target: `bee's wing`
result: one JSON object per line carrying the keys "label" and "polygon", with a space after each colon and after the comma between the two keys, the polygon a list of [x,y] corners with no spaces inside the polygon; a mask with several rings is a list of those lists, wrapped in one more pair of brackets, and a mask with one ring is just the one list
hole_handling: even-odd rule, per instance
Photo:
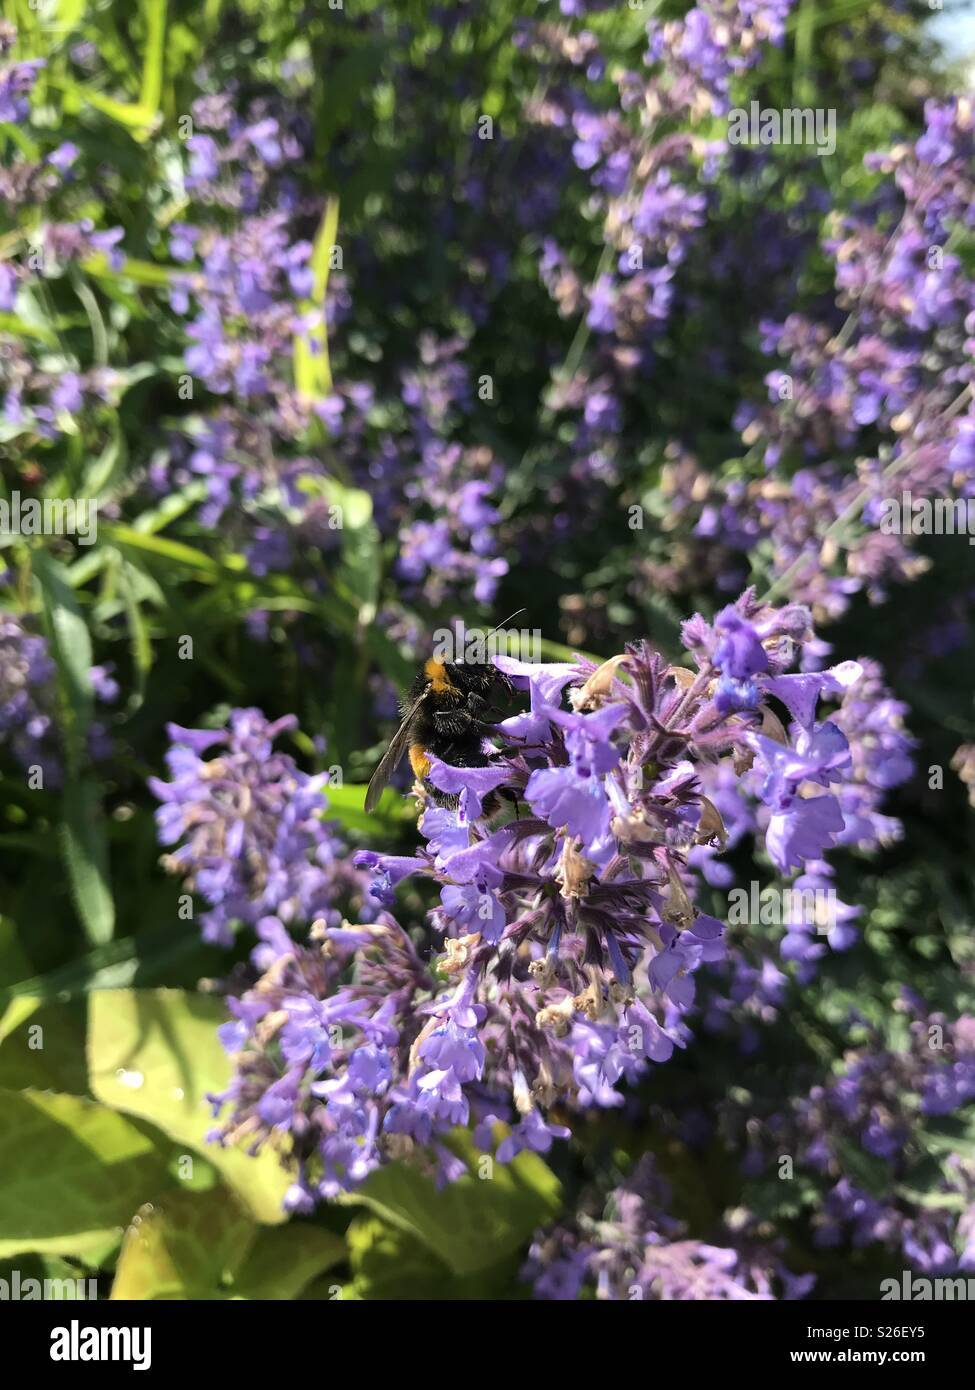
{"label": "bee's wing", "polygon": [[429,684],[415,701],[404,717],[388,748],[374,771],[367,788],[364,804],[364,808],[367,813],[371,812],[377,804],[384,788],[407,748],[414,719],[430,689]]}

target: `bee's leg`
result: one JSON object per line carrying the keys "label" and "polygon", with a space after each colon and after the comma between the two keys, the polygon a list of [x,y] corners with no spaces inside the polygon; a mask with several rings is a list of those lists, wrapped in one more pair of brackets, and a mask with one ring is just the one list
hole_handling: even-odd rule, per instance
{"label": "bee's leg", "polygon": [[494,718],[500,719],[505,713],[505,711],[495,706],[492,706],[480,712]]}
{"label": "bee's leg", "polygon": [[471,733],[494,734],[496,730],[495,726],[470,714],[465,708],[455,710],[434,712],[432,718],[438,732],[444,735],[456,737]]}

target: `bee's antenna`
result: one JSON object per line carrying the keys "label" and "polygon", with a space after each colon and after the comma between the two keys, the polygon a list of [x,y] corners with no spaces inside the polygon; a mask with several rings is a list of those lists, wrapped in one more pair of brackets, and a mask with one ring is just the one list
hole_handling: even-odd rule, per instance
{"label": "bee's antenna", "polygon": [[505,626],[511,619],[528,610],[524,606],[510,614],[500,623],[490,630],[486,637],[490,637],[494,633]]}

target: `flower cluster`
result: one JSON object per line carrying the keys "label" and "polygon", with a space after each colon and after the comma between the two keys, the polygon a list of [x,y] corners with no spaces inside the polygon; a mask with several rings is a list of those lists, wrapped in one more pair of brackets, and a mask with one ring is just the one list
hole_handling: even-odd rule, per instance
{"label": "flower cluster", "polygon": [[[325,302],[319,303],[313,255],[343,258],[353,247],[340,244],[315,248],[304,231],[317,223],[322,235],[326,226],[321,199],[304,192],[291,168],[302,164],[308,132],[295,104],[283,92],[273,105],[258,101],[241,117],[227,95],[200,98],[194,106],[185,183],[192,210],[170,229],[170,256],[183,267],[171,277],[170,306],[185,322],[185,371],[213,397],[204,413],[189,416],[149,475],[159,492],[203,479],[207,497],[199,515],[206,526],[227,525],[229,539],[238,539],[256,575],[307,568],[300,557],[333,550],[339,541],[331,482],[339,477],[367,491],[379,533],[398,539],[397,575],[405,590],[435,604],[454,592],[471,592],[478,602],[490,602],[506,567],[493,532],[499,515],[490,498],[500,484],[500,469],[488,448],[468,446],[454,438],[469,409],[473,395],[460,339],[421,335],[418,359],[400,360],[398,388],[380,395],[374,383],[343,376],[333,382],[329,354],[346,363],[350,355],[342,332],[358,282],[351,269],[331,268]],[[318,368],[315,389],[303,388],[295,366],[303,355]]]}
{"label": "flower cluster", "polygon": [[[792,1275],[783,1265],[776,1221],[767,1216],[784,1202],[794,1236],[800,1213],[815,1247],[884,1248],[922,1274],[938,1276],[970,1272],[975,1266],[975,1168],[951,1126],[951,1117],[963,1115],[975,1095],[975,1024],[967,1015],[950,1022],[905,988],[893,1007],[893,1027],[882,1031],[854,1015],[847,1024],[858,1035],[834,1075],[777,1103],[736,1087],[705,1114],[694,1095],[685,1103],[651,1104],[651,1119],[668,1140],[687,1146],[683,1163],[720,1150],[720,1163],[737,1162],[745,1181],[739,1206],[725,1213],[711,1244],[686,1238],[686,1226],[672,1218],[669,1191],[659,1178],[652,1154],[643,1157],[630,1179],[606,1200],[585,1193],[573,1220],[537,1235],[526,1272],[540,1298],[574,1298],[589,1285],[600,1298],[688,1298],[803,1297],[814,1284],[811,1274]],[[926,1189],[918,1174],[939,1162],[941,1178]],[[794,1251],[790,1265],[814,1258]],[[767,1213],[759,1222],[754,1207]]]}
{"label": "flower cluster", "polygon": [[[8,746],[17,763],[30,771],[37,769],[42,773],[37,787],[56,788],[62,784],[64,753],[58,718],[59,700],[55,664],[51,657],[47,639],[32,632],[28,624],[9,613],[0,613],[0,747]],[[120,694],[112,664],[89,667],[88,678],[98,714],[104,715],[102,707],[113,704]],[[86,733],[88,757],[97,762],[107,762],[112,752],[111,738],[104,717],[94,717],[89,724]]]}
{"label": "flower cluster", "polygon": [[[0,121],[17,125],[24,124],[29,108],[29,95],[35,83],[38,70],[44,65],[41,59],[20,62],[6,63],[0,69]],[[17,34],[15,26],[5,19],[0,24],[0,58],[5,58],[15,45]]]}
{"label": "flower cluster", "polygon": [[[480,766],[452,767],[434,756],[419,791],[425,845],[411,856],[358,852],[354,862],[372,874],[372,895],[387,909],[407,876],[428,877],[441,893],[426,930],[444,934],[443,953],[426,963],[391,916],[369,927],[316,920],[309,947],[295,947],[266,899],[238,870],[248,826],[238,805],[242,780],[248,789],[247,809],[265,862],[271,833],[261,818],[254,761],[247,752],[202,764],[195,748],[174,749],[175,783],[162,785],[161,832],[172,841],[189,829],[191,838],[176,860],[197,873],[200,890],[228,902],[227,912],[258,922],[263,938],[260,980],[232,1005],[239,1023],[228,1037],[240,1055],[224,1137],[248,1132],[257,1143],[290,1135],[307,1199],[353,1184],[383,1156],[419,1145],[425,1151],[453,1126],[474,1121],[480,1145],[490,1147],[498,1120],[513,1126],[496,1152],[503,1162],[524,1148],[543,1152],[568,1131],[551,1110],[621,1105],[619,1086],[687,1044],[698,968],[723,957],[722,924],[694,907],[691,855],[696,846],[720,843],[726,834],[719,810],[701,789],[705,769],[726,763],[741,776],[755,761],[763,771],[756,793],[767,813],[762,832],[767,851],[784,871],[815,862],[845,829],[838,790],[852,774],[851,748],[837,723],[816,719],[817,704],[856,683],[863,671],[857,662],[811,674],[788,673],[812,635],[806,610],[764,608],[748,592],[709,624],[697,615],[684,626],[684,639],[697,670],[671,666],[644,642],[605,663],[528,664],[500,656],[496,663],[510,684],[529,694],[529,708],[498,726],[505,744]],[[292,1017],[334,1023],[329,1049],[290,1054],[284,1042]],[[259,775],[280,815],[281,776],[262,755]],[[770,700],[784,703],[796,719],[790,736],[771,725]],[[288,915],[314,920],[315,904],[292,902]],[[195,734],[202,747],[227,735]],[[231,834],[236,852],[230,860],[223,849]]]}
{"label": "flower cluster", "polygon": [[928,563],[913,550],[913,534],[930,534],[930,526],[899,509],[905,492],[913,499],[972,497],[975,465],[975,419],[971,360],[975,313],[975,282],[953,246],[972,224],[975,109],[961,98],[946,103],[928,102],[923,136],[867,161],[881,181],[869,206],[833,220],[824,245],[835,266],[835,303],[818,318],[798,311],[762,325],[762,349],[779,360],[766,376],[768,403],[743,405],[735,418],[750,461],[764,469],[764,477],[731,480],[702,473],[691,461],[670,470],[665,485],[672,511],[692,521],[694,535],[725,548],[767,552],[770,572],[794,599],[810,604],[820,621],[841,615],[859,590],[880,602],[890,581],[914,578]]}
{"label": "flower cluster", "polygon": [[194,730],[168,725],[172,745],[166,758],[172,781],[150,778],[150,788],[161,803],[156,814],[160,842],[179,846],[164,857],[164,866],[207,902],[200,922],[204,939],[226,945],[232,941],[235,925],[255,926],[259,936],[278,939],[286,923],[341,922],[340,908],[356,903],[363,884],[346,859],[343,844],[327,821],[326,773],[313,777],[301,771],[291,756],[274,749],[274,740],[298,723],[291,715],[270,723],[257,709],[232,710],[227,728]]}
{"label": "flower cluster", "polygon": [[[73,184],[79,149],[72,141],[63,141],[41,153],[16,143],[0,171],[0,201],[13,222],[20,211],[21,225],[6,235],[0,270],[0,313],[23,313],[22,291],[43,291],[44,283],[61,278],[69,265],[86,257],[105,255],[117,257],[122,228],[98,229],[88,215],[62,222],[55,213],[56,199]],[[120,375],[104,363],[86,369],[73,357],[47,362],[31,349],[30,337],[4,330],[0,337],[4,360],[2,414],[6,440],[55,441],[77,431],[73,418],[86,406],[96,408],[107,403],[117,404],[121,388]],[[45,60],[0,63],[0,121],[19,126],[31,126],[30,97]],[[16,41],[16,30],[6,21],[0,21],[0,58],[7,54]],[[28,480],[36,481],[36,463],[28,450],[26,468]],[[32,135],[41,135],[38,145],[50,144],[48,132],[31,129]]]}
{"label": "flower cluster", "polygon": [[604,250],[596,276],[588,283],[553,236],[543,238],[539,272],[562,317],[581,317],[594,344],[584,364],[574,351],[555,374],[546,401],[564,437],[572,436],[573,472],[581,479],[613,483],[620,479],[619,438],[627,398],[641,393],[647,370],[654,369],[654,349],[677,304],[677,276],[707,220],[716,178],[733,153],[725,134],[697,134],[695,129],[728,111],[730,82],[760,58],[764,43],[781,44],[790,0],[744,8],[721,0],[704,0],[679,21],[648,24],[645,74],[614,64],[610,108],[600,106],[596,95],[608,70],[595,34],[546,23],[526,29],[521,40],[546,75],[541,95],[532,96],[526,115],[542,133],[552,133],[570,144],[572,162],[589,180],[590,205],[602,222]]}
{"label": "flower cluster", "polygon": [[[893,1014],[906,1024],[902,1038],[885,1040],[876,1028],[859,1025],[866,1038],[847,1053],[838,1074],[790,1102],[788,1109],[756,1120],[730,1107],[723,1120],[742,1147],[744,1171],[757,1177],[789,1153],[803,1172],[816,1174],[824,1192],[811,1217],[815,1241],[829,1247],[848,1239],[856,1248],[877,1242],[901,1252],[912,1268],[929,1275],[975,1270],[975,1165],[956,1149],[956,1140],[939,1129],[939,1121],[965,1110],[975,1098],[975,1020],[964,1015],[952,1022],[928,1008],[910,989],[903,989]],[[921,1164],[943,1154],[947,1155],[934,1200],[918,1201],[912,1176]]]}
{"label": "flower cluster", "polygon": [[[329,926],[321,919],[314,924],[308,946],[295,943],[275,917],[261,923],[262,942],[252,957],[261,973],[253,987],[227,1000],[234,1021],[221,1028],[221,1041],[237,1062],[228,1091],[212,1097],[214,1112],[229,1111],[210,1139],[225,1145],[247,1140],[252,1153],[268,1142],[278,1147],[296,1175],[284,1201],[288,1210],[303,1211],[360,1183],[384,1158],[408,1151],[412,1146],[395,1124],[403,1080],[413,1062],[426,1021],[420,1009],[438,985],[406,934],[385,914],[374,924]],[[420,1140],[426,1141],[460,1119],[431,1110]],[[448,1151],[440,1146],[432,1151],[432,1160],[446,1176],[455,1171]],[[438,1045],[449,1047],[448,1035]]]}
{"label": "flower cluster", "polygon": [[814,1285],[814,1275],[794,1275],[784,1266],[779,1249],[755,1236],[747,1219],[726,1220],[720,1232],[721,1245],[687,1237],[686,1225],[671,1215],[671,1193],[651,1154],[646,1154],[623,1184],[609,1193],[602,1207],[594,1193],[583,1199],[573,1221],[537,1234],[522,1276],[532,1284],[537,1299],[575,1300],[588,1287],[599,1300],[745,1300],[796,1299],[804,1297]]}
{"label": "flower cluster", "polygon": [[[860,909],[844,904],[833,888],[834,869],[828,859],[832,849],[853,848],[866,853],[894,843],[901,835],[900,821],[880,809],[890,791],[911,777],[915,740],[904,728],[905,705],[891,696],[878,663],[867,659],[838,666],[824,684],[814,675],[811,688],[838,701],[829,721],[845,738],[850,764],[834,789],[842,823],[820,854],[809,854],[792,886],[801,894],[818,894],[829,910],[825,921],[803,910],[787,917],[779,948],[784,959],[798,963],[801,979],[811,979],[814,963],[831,950],[846,950],[858,937],[854,923]],[[714,889],[729,889],[735,876],[724,855],[750,837],[754,844],[765,840],[773,866],[784,873],[798,866],[783,859],[774,837],[769,849],[767,835],[772,823],[770,807],[761,794],[766,778],[765,764],[758,759],[747,771],[716,765],[702,769],[702,786],[722,816],[728,837],[723,845],[694,847],[689,860]],[[711,1023],[739,1002],[754,1001],[753,986],[762,978],[771,986],[772,995],[763,999],[762,1014],[778,995],[783,978],[771,958],[755,959],[763,943],[735,943],[720,970],[734,974],[736,984],[712,1003]],[[795,717],[788,731],[772,708],[766,707],[765,722],[775,740],[800,739],[802,726],[795,702],[780,691],[779,709]],[[801,677],[792,690],[802,689]]]}
{"label": "flower cluster", "polygon": [[31,635],[18,619],[7,613],[0,615],[0,746],[7,744],[18,763],[25,767],[39,766],[44,769],[46,783],[55,785],[60,775],[54,718],[56,705],[54,664],[49,655],[47,642],[42,636]]}

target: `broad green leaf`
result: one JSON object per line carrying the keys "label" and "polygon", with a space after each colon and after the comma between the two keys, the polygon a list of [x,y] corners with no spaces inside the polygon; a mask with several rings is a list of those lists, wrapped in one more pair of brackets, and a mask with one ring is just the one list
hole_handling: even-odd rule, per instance
{"label": "broad green leaf", "polygon": [[[36,997],[25,995],[11,1001],[6,1007],[0,1008],[0,1044],[30,1019],[33,1014],[41,1007],[42,1001]],[[0,1076],[2,1076],[2,1059],[0,1059]]]}
{"label": "broad green leaf", "polygon": [[[363,1213],[353,1219],[346,1233],[352,1278],[341,1290],[341,1300],[368,1301],[408,1300],[460,1301],[518,1296],[522,1291],[517,1277],[522,1257],[521,1251],[503,1252],[499,1258],[469,1274],[459,1274],[433,1255],[425,1243],[374,1215]],[[334,1296],[329,1288],[320,1294],[324,1298]]]}
{"label": "broad green leaf", "polygon": [[372,624],[379,596],[382,564],[380,537],[372,518],[372,498],[362,489],[347,487],[330,478],[324,486],[330,505],[340,507],[342,520],[340,579],[357,602],[359,623]]}
{"label": "broad green leaf", "polygon": [[411,803],[395,792],[386,787],[375,811],[367,814],[364,809],[365,784],[349,784],[340,786],[330,786],[326,788],[328,807],[324,814],[325,820],[336,820],[347,830],[353,830],[376,835],[395,833],[401,825],[411,821],[415,818]]}
{"label": "broad green leaf", "polygon": [[189,1300],[292,1299],[326,1269],[346,1258],[345,1243],[337,1236],[310,1225],[297,1223],[276,1227],[257,1226],[234,1196],[222,1187],[203,1194],[174,1190],[138,1214],[126,1233],[111,1294],[112,1300],[185,1299]]}
{"label": "broad green leaf", "polygon": [[125,1234],[110,1298],[114,1300],[143,1300],[164,1299],[210,1300],[230,1297],[233,1272],[243,1260],[257,1229],[233,1196],[222,1188],[204,1194],[174,1190],[137,1213]]}
{"label": "broad green leaf", "polygon": [[173,1184],[166,1165],[150,1139],[121,1115],[86,1099],[62,1094],[2,1091],[0,1101],[0,1258],[25,1250],[78,1257],[114,1237],[120,1237],[133,1212]]}
{"label": "broad green leaf", "polygon": [[293,1299],[314,1279],[348,1257],[345,1242],[337,1235],[310,1224],[291,1222],[286,1225],[260,1228],[246,1258],[235,1275],[235,1287],[240,1297],[256,1299]]}
{"label": "broad green leaf", "polygon": [[195,931],[174,932],[168,927],[165,933],[154,931],[107,942],[73,962],[42,975],[34,976],[0,988],[0,1007],[19,997],[34,996],[45,1000],[55,998],[65,1001],[95,990],[116,989],[131,985],[140,971],[156,971],[199,950],[199,938]]}
{"label": "broad green leaf", "polygon": [[217,1037],[217,1028],[228,1019],[224,1006],[218,1000],[174,989],[98,991],[89,996],[88,1068],[92,1093],[108,1105],[151,1122],[172,1138],[207,1157],[257,1220],[272,1224],[285,1220],[281,1204],[290,1181],[275,1152],[268,1148],[255,1158],[240,1150],[207,1143],[205,1135],[213,1127],[212,1110],[205,1096],[225,1090],[231,1077],[232,1066]]}
{"label": "broad green leaf", "polygon": [[87,1015],[83,1001],[60,1002],[47,1001],[37,996],[21,996],[7,1007],[0,1025],[0,1088],[16,1091],[45,1089],[91,1099],[84,1056]]}
{"label": "broad green leaf", "polygon": [[352,1276],[351,1284],[342,1291],[342,1300],[440,1300],[458,1296],[456,1290],[463,1284],[443,1261],[432,1256],[428,1246],[413,1236],[371,1214],[364,1214],[354,1218],[346,1233]]}
{"label": "broad green leaf", "polygon": [[535,1154],[523,1153],[506,1166],[488,1158],[484,1165],[485,1177],[477,1176],[480,1157],[468,1136],[457,1133],[450,1144],[466,1158],[472,1174],[438,1189],[432,1179],[410,1164],[396,1163],[377,1170],[345,1201],[367,1205],[381,1217],[427,1245],[456,1275],[468,1275],[498,1263],[518,1249],[539,1225],[553,1218],[560,1208],[559,1182],[543,1160]]}

